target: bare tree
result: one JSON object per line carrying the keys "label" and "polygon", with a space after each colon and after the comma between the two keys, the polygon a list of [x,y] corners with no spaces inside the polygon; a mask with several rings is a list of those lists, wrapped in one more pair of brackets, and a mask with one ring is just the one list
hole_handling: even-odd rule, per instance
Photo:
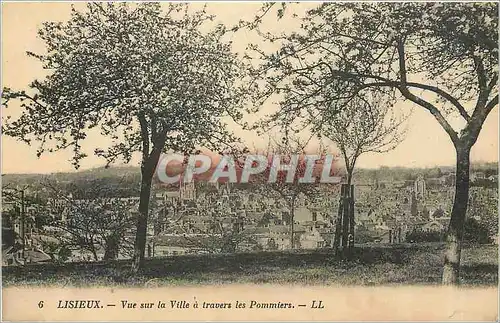
{"label": "bare tree", "polygon": [[137,203],[127,199],[123,200],[113,195],[108,188],[102,185],[91,185],[91,191],[64,191],[54,183],[46,180],[42,185],[50,191],[52,198],[60,201],[63,208],[55,211],[65,212],[65,217],[54,221],[50,224],[60,230],[55,235],[62,246],[74,250],[83,250],[91,253],[94,260],[99,260],[99,251],[104,250],[103,260],[112,260],[117,258],[121,249],[129,249],[133,247],[130,237],[133,236],[133,229],[135,221],[134,211]]}
{"label": "bare tree", "polygon": [[[233,253],[239,250],[242,244],[258,245],[251,233],[244,230],[244,218],[235,215],[224,205],[218,206],[198,202],[195,210],[191,213],[186,210],[182,211],[180,216],[168,222],[170,228],[171,234],[180,238],[184,241],[185,247],[203,251],[210,253]],[[197,223],[196,219],[199,214],[211,217],[208,222],[201,223]]]}
{"label": "bare tree", "polygon": [[[358,95],[348,102],[343,109],[324,122],[321,128],[321,135],[329,139],[335,143],[343,157],[346,171],[348,192],[349,193],[357,160],[363,154],[372,152],[375,153],[381,153],[389,151],[393,149],[403,140],[405,131],[401,126],[407,116],[397,117],[388,102],[384,102],[379,98],[371,96],[368,98]],[[339,246],[342,217],[345,215],[342,211],[337,218],[336,231],[336,238],[333,243],[336,250]],[[352,209],[344,220],[351,224],[348,226],[353,226],[355,222],[354,216],[355,212]],[[350,227],[349,232],[344,232],[344,236],[343,240],[347,242],[349,234],[354,234],[354,228]],[[349,197],[354,200],[354,195]],[[351,203],[353,208],[355,203]]]}
{"label": "bare tree", "polygon": [[[265,171],[258,175],[254,178],[252,187],[259,193],[285,202],[290,212],[289,219],[291,245],[292,249],[296,246],[295,229],[295,213],[297,206],[297,202],[300,197],[308,198],[318,193],[317,167],[312,175],[314,180],[312,183],[303,182],[299,180],[305,176],[308,161],[304,158],[306,155],[306,150],[309,140],[303,140],[288,134],[280,141],[270,140],[265,151],[263,153],[271,162],[275,157],[279,157],[282,164],[288,164],[296,166],[291,180],[288,179],[289,171],[277,171],[276,180],[270,183],[268,180],[272,172],[276,172],[272,164],[269,164]],[[321,147],[317,155],[319,160],[324,157]]]}

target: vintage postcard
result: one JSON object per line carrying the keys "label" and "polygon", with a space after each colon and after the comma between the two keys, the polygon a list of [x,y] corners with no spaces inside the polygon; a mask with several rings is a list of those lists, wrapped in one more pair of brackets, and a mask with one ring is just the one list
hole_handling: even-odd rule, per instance
{"label": "vintage postcard", "polygon": [[498,321],[498,146],[499,2],[117,2],[6,2],[2,3],[2,165],[1,188],[2,248],[2,318],[7,321],[310,321]]}

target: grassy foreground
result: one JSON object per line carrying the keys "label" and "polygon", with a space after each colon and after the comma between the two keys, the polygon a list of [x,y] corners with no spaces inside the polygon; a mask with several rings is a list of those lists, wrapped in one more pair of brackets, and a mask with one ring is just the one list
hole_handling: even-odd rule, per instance
{"label": "grassy foreground", "polygon": [[[80,287],[103,286],[150,287],[172,285],[226,284],[230,283],[324,285],[391,285],[440,284],[444,247],[440,244],[415,244],[413,245],[388,245],[360,246],[355,249],[354,254],[350,259],[341,259],[333,257],[330,250],[314,251],[245,253],[226,255],[198,255],[148,259],[145,268],[140,274],[134,275],[130,274],[130,261],[119,261],[111,262],[29,265],[25,267],[3,267],[3,286],[55,286]],[[498,245],[487,245],[473,246],[465,246],[462,255],[461,277],[463,285],[497,286],[498,282]]]}

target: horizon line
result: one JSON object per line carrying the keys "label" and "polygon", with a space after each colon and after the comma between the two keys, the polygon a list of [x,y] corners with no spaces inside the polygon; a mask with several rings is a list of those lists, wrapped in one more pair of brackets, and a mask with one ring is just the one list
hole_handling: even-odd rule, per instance
{"label": "horizon line", "polygon": [[[140,168],[140,165],[135,165],[122,164],[118,165],[113,165],[106,167],[105,165],[92,167],[81,169],[76,169],[63,171],[43,172],[7,172],[5,173],[2,171],[1,175],[41,175],[64,174],[76,174],[96,170],[118,169],[121,168]],[[434,165],[417,166],[413,167],[405,165],[396,165],[392,166],[384,165],[380,165],[372,167],[356,167],[354,171],[359,170],[378,170],[384,168],[420,169],[425,170],[425,169],[440,168],[454,168],[457,166],[449,163],[448,165],[442,164],[436,164]],[[499,164],[499,161],[471,161],[470,163],[471,167],[476,165],[493,164]]]}

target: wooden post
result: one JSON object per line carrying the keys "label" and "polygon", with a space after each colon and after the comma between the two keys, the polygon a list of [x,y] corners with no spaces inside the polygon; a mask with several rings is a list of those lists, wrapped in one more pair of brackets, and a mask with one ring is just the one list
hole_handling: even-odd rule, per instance
{"label": "wooden post", "polygon": [[333,247],[336,251],[340,246],[341,239],[342,229],[343,205],[343,200],[345,188],[345,187],[342,183],[341,188],[341,194],[339,200],[339,205],[337,217],[335,226],[335,230],[333,246]]}
{"label": "wooden post", "polygon": [[349,212],[350,207],[349,198],[349,189],[347,184],[343,184],[344,189],[343,202],[342,226],[342,247],[345,248],[348,246],[349,223]]}
{"label": "wooden post", "polygon": [[348,245],[351,249],[354,245],[354,228],[355,224],[354,219],[354,185],[350,185],[349,196],[349,240]]}

